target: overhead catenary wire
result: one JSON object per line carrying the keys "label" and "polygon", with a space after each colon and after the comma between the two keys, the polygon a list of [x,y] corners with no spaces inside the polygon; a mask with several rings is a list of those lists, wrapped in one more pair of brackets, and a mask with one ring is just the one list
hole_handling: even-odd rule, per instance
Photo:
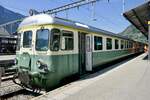
{"label": "overhead catenary wire", "polygon": [[[96,21],[98,21],[98,19],[96,19],[97,16],[99,18],[105,21],[106,21],[116,27],[117,29],[119,24],[115,23],[110,18],[107,17],[107,18],[101,15],[96,14],[95,10],[94,10],[94,19],[96,19]],[[84,8],[85,10],[89,12],[89,11],[93,11],[93,9],[90,9],[90,8]],[[95,8],[96,8],[96,4],[95,4]],[[94,22],[95,20],[93,20],[93,18],[92,19]],[[92,17],[93,17],[93,16]]]}
{"label": "overhead catenary wire", "polygon": [[[106,21],[112,24],[112,25],[119,26],[117,25],[113,22],[109,20],[109,19],[104,17],[104,16],[97,15],[95,11],[95,4],[97,3],[91,2],[92,4],[92,18],[94,22],[96,19],[96,17],[99,17],[105,21]],[[68,14],[67,10],[69,9],[65,10],[66,12],[66,17],[68,20]],[[56,16],[57,16],[57,13],[59,12],[54,12],[53,15]],[[79,11],[79,6],[75,6],[76,7]],[[95,1],[100,1],[98,0],[92,0]],[[69,0],[73,2],[75,1],[71,0]],[[85,0],[80,0],[83,1],[87,1]],[[69,8],[72,9],[72,8],[73,7]],[[89,5],[89,4],[88,3],[88,5]]]}
{"label": "overhead catenary wire", "polygon": [[95,14],[95,3],[93,1],[92,6],[92,20],[95,21],[96,21]]}
{"label": "overhead catenary wire", "polygon": [[[108,24],[106,26],[110,28],[108,29],[113,29],[111,28],[116,27],[118,30],[118,25],[114,25],[116,24],[114,23],[110,20],[107,20],[109,19],[104,17],[104,16],[97,15],[95,12],[95,20],[97,17],[97,20],[93,22],[97,22],[102,23],[102,21],[100,21],[100,19],[107,22],[107,23],[104,24]],[[88,15],[89,11],[90,10],[92,9],[88,9],[84,7],[83,6],[84,10],[84,14],[83,14],[86,18],[90,18],[86,16],[85,15],[85,14]],[[112,24],[113,27],[110,27],[109,24]],[[89,22],[87,23],[86,21],[85,24],[89,24]],[[98,28],[101,28],[99,27],[95,26]],[[93,19],[91,20],[92,21],[93,21]],[[98,20],[98,18],[99,18],[99,19]],[[90,21],[90,20],[89,20],[89,21]],[[104,25],[104,26],[105,26],[105,25]]]}
{"label": "overhead catenary wire", "polygon": [[[63,6],[55,8],[50,10],[44,11],[44,14],[45,13],[49,14],[53,14],[54,13],[63,11],[74,8],[88,4],[99,1],[100,0],[80,0],[69,4],[67,4]],[[42,11],[38,13],[43,13]]]}

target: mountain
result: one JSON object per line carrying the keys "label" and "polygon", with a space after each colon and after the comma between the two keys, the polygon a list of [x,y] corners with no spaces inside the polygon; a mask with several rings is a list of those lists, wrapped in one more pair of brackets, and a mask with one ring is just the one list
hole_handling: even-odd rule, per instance
{"label": "mountain", "polygon": [[[8,22],[23,18],[26,17],[24,15],[17,13],[7,9],[2,6],[0,6],[0,25]],[[13,34],[15,32],[16,32],[17,27],[15,27],[19,24],[12,24],[14,25],[12,29],[10,25],[9,27],[8,25],[4,27],[0,27],[0,36],[7,36]]]}
{"label": "mountain", "polygon": [[126,36],[129,38],[133,39],[133,40],[146,43],[147,42],[147,38],[135,27],[132,25],[131,25],[127,27],[123,32],[119,33],[119,35]]}
{"label": "mountain", "polygon": [[18,19],[25,17],[24,15],[17,13],[7,9],[2,6],[0,6],[0,24],[4,24],[4,23]]}

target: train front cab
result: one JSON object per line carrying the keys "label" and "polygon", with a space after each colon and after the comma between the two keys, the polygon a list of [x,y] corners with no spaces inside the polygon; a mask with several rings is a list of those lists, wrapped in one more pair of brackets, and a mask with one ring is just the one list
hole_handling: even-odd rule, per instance
{"label": "train front cab", "polygon": [[69,28],[65,28],[61,26],[57,27],[49,26],[37,26],[35,27],[30,27],[24,28],[19,30],[20,36],[20,41],[19,48],[17,51],[17,62],[16,66],[18,69],[18,76],[22,84],[28,87],[35,87],[48,88],[55,85],[56,84],[58,84],[61,79],[67,76],[78,73],[83,73],[86,71],[91,71],[92,69],[92,47],[91,43],[92,43],[92,35],[84,32],[80,32]]}

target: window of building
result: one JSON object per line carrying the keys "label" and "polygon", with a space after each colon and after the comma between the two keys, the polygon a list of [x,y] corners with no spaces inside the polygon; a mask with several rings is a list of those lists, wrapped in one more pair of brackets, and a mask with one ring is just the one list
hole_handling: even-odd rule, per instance
{"label": "window of building", "polygon": [[107,38],[106,41],[106,46],[107,50],[113,49],[112,48],[112,39],[111,38]]}
{"label": "window of building", "polygon": [[0,43],[8,44],[8,39],[4,39],[0,41],[2,42]]}
{"label": "window of building", "polygon": [[23,35],[23,47],[26,48],[30,48],[32,44],[32,31],[25,31]]}
{"label": "window of building", "polygon": [[74,46],[74,43],[73,32],[64,30],[62,32],[61,45],[61,49],[64,50],[73,50]]}
{"label": "window of building", "polygon": [[60,30],[55,28],[51,30],[51,41],[50,39],[51,43],[50,41],[50,47],[52,51],[58,51],[60,47]]}
{"label": "window of building", "polygon": [[47,29],[41,29],[37,31],[36,36],[36,50],[41,51],[47,51],[48,50],[49,40],[49,30]]}
{"label": "window of building", "polygon": [[119,42],[116,38],[115,41],[115,49],[119,49]]}
{"label": "window of building", "polygon": [[94,36],[94,50],[102,50],[103,48],[103,42],[102,37]]}
{"label": "window of building", "polygon": [[121,40],[121,49],[125,48],[124,47],[124,42],[125,41]]}

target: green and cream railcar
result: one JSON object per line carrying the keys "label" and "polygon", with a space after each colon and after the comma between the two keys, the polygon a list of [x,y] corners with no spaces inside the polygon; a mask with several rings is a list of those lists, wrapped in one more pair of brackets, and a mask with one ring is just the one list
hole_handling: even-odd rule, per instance
{"label": "green and cream railcar", "polygon": [[23,85],[30,87],[35,87],[48,89],[49,88],[57,85],[62,79],[71,75],[79,73],[83,73],[87,71],[92,71],[93,68],[97,66],[120,58],[132,54],[134,54],[133,41],[127,38],[119,36],[110,32],[95,28],[81,23],[53,17],[49,15],[43,14],[31,16],[23,20],[18,29],[19,36],[19,43],[17,53],[16,66],[18,69],[18,75],[19,79]]}

